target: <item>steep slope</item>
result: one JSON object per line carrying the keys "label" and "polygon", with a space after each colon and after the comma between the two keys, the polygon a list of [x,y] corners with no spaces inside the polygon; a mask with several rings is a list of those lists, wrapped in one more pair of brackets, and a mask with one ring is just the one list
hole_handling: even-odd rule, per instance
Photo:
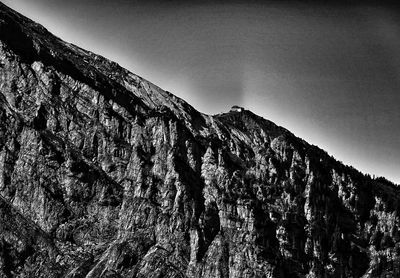
{"label": "steep slope", "polygon": [[211,116],[202,114],[180,99],[101,57],[56,38],[45,29],[0,3],[0,277],[362,277],[400,276],[399,188],[384,179],[374,180],[337,161],[321,150],[296,137],[288,131],[246,110]]}

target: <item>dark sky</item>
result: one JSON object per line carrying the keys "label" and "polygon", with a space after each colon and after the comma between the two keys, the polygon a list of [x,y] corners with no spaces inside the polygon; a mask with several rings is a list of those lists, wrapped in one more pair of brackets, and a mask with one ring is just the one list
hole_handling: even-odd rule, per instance
{"label": "dark sky", "polygon": [[384,6],[336,5],[332,6],[309,4],[280,4],[276,2],[250,4],[243,1],[226,1],[216,4],[211,1],[198,2],[184,1],[110,1],[2,0],[6,4],[41,24],[61,38],[113,60],[137,74],[186,100],[201,112],[213,114],[229,110],[232,105],[240,105],[287,128],[301,138],[326,150],[336,158],[364,172],[385,177],[400,184],[400,16],[394,9]]}

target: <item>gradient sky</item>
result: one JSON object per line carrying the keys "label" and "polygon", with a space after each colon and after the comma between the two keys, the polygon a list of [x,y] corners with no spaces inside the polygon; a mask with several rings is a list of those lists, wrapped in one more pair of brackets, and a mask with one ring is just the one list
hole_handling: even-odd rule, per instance
{"label": "gradient sky", "polygon": [[326,6],[311,4],[246,3],[239,1],[226,1],[215,4],[210,1],[151,1],[112,1],[88,0],[84,1],[30,0],[2,0],[5,4],[45,26],[50,31],[65,40],[102,55],[117,62],[124,67],[184,99],[200,111],[211,115],[226,111],[233,105],[240,105],[286,128],[307,141],[324,149],[336,158],[364,172],[381,176],[400,184],[400,15],[393,9],[383,6]]}

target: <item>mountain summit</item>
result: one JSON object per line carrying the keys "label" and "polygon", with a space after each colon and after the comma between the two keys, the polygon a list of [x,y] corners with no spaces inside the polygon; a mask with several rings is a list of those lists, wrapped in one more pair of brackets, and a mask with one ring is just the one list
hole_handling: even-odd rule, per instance
{"label": "mountain summit", "polygon": [[228,112],[212,116],[200,113],[184,101],[108,60],[57,38],[42,27],[0,3],[0,277],[299,277],[396,277],[400,276],[399,188],[383,178],[373,179],[337,161],[322,150],[305,142],[285,129],[238,106]]}

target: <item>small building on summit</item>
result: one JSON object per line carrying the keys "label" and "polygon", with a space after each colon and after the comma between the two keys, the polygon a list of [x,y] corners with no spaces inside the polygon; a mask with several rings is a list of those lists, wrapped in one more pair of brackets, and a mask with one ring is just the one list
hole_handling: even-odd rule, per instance
{"label": "small building on summit", "polygon": [[243,112],[244,110],[244,108],[242,107],[240,107],[236,105],[235,105],[231,107],[230,112]]}

